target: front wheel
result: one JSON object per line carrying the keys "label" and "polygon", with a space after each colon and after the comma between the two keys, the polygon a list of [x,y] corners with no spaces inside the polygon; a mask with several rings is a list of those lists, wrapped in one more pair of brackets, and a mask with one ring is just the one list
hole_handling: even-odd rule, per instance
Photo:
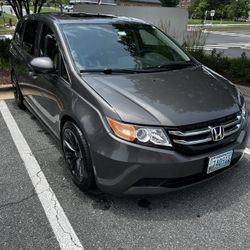
{"label": "front wheel", "polygon": [[88,191],[95,187],[95,182],[93,168],[88,145],[86,140],[83,134],[76,124],[68,121],[63,127],[62,132],[62,146],[65,160],[71,173],[72,178],[75,184],[84,191]]}

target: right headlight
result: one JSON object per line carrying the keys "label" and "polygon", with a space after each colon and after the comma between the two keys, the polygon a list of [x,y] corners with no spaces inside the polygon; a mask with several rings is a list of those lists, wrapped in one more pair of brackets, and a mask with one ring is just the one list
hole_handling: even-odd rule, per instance
{"label": "right headlight", "polygon": [[172,145],[165,131],[161,128],[151,127],[141,126],[129,124],[122,123],[109,118],[107,118],[107,120],[109,124],[115,135],[125,140],[139,144],[147,146],[159,146],[172,147]]}
{"label": "right headlight", "polygon": [[246,118],[247,113],[247,109],[245,101],[243,101],[243,104],[241,108],[241,114],[244,119]]}

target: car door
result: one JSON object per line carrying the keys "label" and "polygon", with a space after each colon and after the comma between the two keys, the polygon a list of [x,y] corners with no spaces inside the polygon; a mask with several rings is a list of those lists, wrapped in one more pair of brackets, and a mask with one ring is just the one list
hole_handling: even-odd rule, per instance
{"label": "car door", "polygon": [[30,62],[36,55],[36,47],[39,23],[37,21],[29,20],[22,21],[22,19],[19,23],[15,34],[14,41],[11,46],[10,51],[12,55],[12,69],[15,76],[18,82],[25,99],[29,98],[30,95],[32,95],[32,86],[33,78],[31,74]]}
{"label": "car door", "polygon": [[31,100],[36,113],[52,132],[58,137],[59,135],[60,114],[66,109],[66,106],[70,104],[70,81],[67,69],[66,68],[57,37],[54,31],[46,24],[42,24],[40,38],[38,44],[38,53],[39,57],[48,57],[52,60],[54,67],[53,72],[41,73],[38,74],[34,72],[33,80],[33,84],[37,90],[37,94],[32,96]]}

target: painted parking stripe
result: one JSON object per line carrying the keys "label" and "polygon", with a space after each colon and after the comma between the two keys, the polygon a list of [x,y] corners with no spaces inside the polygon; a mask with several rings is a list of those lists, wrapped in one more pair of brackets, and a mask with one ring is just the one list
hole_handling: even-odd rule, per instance
{"label": "painted parking stripe", "polygon": [[46,215],[55,235],[58,242],[62,250],[67,250],[84,249],[82,245],[63,210],[54,193],[46,179],[38,163],[20,130],[8,108],[4,101],[0,101],[0,111],[7,126],[18,151],[24,163],[29,176],[31,180],[38,197],[42,205]]}
{"label": "painted parking stripe", "polygon": [[246,154],[250,155],[250,149],[248,148],[246,148],[245,151]]}

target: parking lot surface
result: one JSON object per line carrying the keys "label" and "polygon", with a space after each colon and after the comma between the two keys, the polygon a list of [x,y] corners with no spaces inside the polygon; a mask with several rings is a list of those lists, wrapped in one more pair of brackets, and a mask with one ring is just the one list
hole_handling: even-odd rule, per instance
{"label": "parking lot surface", "polygon": [[[21,110],[17,108],[14,101],[6,101],[9,110],[27,143],[31,151],[30,155],[36,160],[50,187],[53,191],[65,215],[81,245],[75,243],[75,249],[114,249],[118,250],[135,249],[250,249],[250,156],[248,151],[238,166],[207,182],[185,189],[159,196],[143,198],[139,197],[116,197],[109,195],[86,195],[73,184],[62,155],[60,148],[55,140],[27,110]],[[62,224],[61,217],[56,216],[56,221],[49,220],[46,205],[44,206],[28,173],[27,168],[16,146],[17,142],[12,139],[10,131],[14,128],[8,128],[0,112],[0,249],[61,249],[62,245],[55,232],[55,228]],[[69,237],[69,232],[64,228],[65,238]],[[74,237],[69,239],[74,241]]]}
{"label": "parking lot surface", "polygon": [[208,32],[208,36],[206,40],[206,45],[205,43],[204,49],[210,54],[213,49],[217,49],[215,50],[221,52],[226,56],[231,57],[236,57],[234,58],[240,57],[244,52],[247,57],[250,57],[250,51],[249,47],[250,39],[250,31],[236,31],[232,32],[214,31],[210,31],[212,32]]}

